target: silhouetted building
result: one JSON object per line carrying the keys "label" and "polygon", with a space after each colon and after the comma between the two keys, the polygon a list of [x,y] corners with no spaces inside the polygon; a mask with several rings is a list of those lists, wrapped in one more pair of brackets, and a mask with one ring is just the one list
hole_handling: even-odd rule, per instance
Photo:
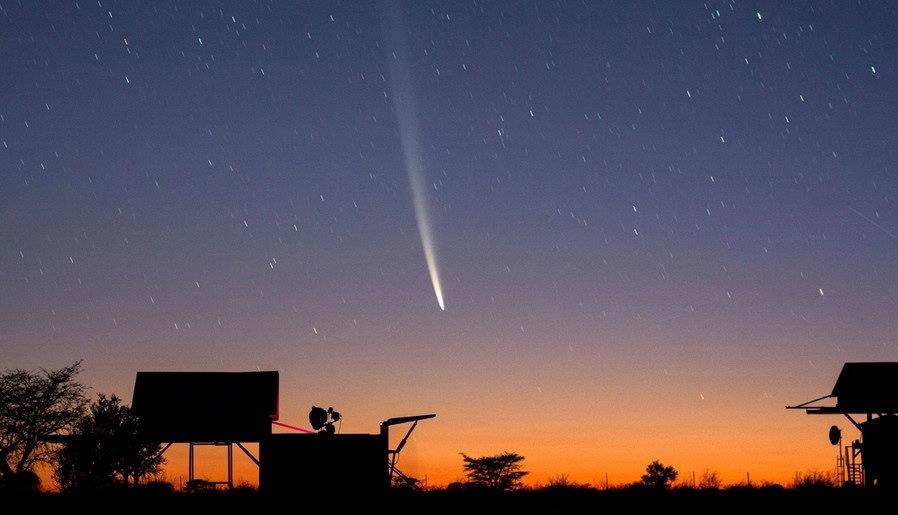
{"label": "silhouetted building", "polygon": [[163,452],[175,443],[189,443],[188,468],[188,487],[197,484],[195,476],[195,447],[209,445],[227,447],[227,481],[204,481],[203,484],[224,484],[233,488],[233,446],[235,445],[258,465],[259,461],[241,443],[260,442],[270,435],[272,422],[278,421],[278,371],[260,372],[137,372],[131,407],[141,420],[144,439],[166,443]]}
{"label": "silhouetted building", "polygon": [[369,496],[379,494],[388,486],[387,453],[387,440],[378,434],[330,434],[323,432],[310,434],[272,434],[260,444],[260,459],[259,486],[261,491],[267,494],[282,495],[289,494],[298,490],[317,493],[332,492],[339,489],[357,495]]}
{"label": "silhouetted building", "polygon": [[[362,496],[370,496],[382,493],[389,487],[393,478],[408,479],[397,467],[397,459],[419,421],[434,418],[435,413],[415,416],[392,418],[380,423],[380,434],[334,434],[326,430],[309,434],[272,434],[260,443],[260,489],[264,494],[281,495],[293,493],[298,487],[307,492],[332,492],[338,490]],[[394,450],[389,448],[391,427],[412,423]]]}
{"label": "silhouetted building", "polygon": [[[834,426],[830,431],[830,440],[835,445],[840,445],[839,462],[843,481],[854,483],[894,488],[898,485],[898,408],[898,362],[874,362],[870,363],[845,363],[831,394],[788,408],[793,409],[803,409],[809,414],[840,414],[847,418],[861,433],[861,438],[844,447],[844,456],[841,444],[841,432]],[[821,405],[817,403],[832,398],[836,399],[835,405]],[[865,420],[858,422],[856,416],[864,416]]]}
{"label": "silhouetted building", "polygon": [[[336,434],[333,423],[340,420],[340,414],[332,409],[313,407],[309,420],[319,433],[279,422],[278,372],[137,372],[132,407],[141,420],[143,438],[164,444],[163,453],[174,443],[189,444],[188,486],[225,484],[233,488],[233,446],[238,446],[259,468],[260,488],[264,493],[278,495],[315,494],[340,489],[363,495],[379,494],[389,487],[393,477],[405,477],[395,464],[398,456],[419,421],[436,417],[432,414],[388,419],[382,423],[378,434]],[[194,448],[203,444],[227,447],[227,481],[200,481],[195,478]],[[412,424],[395,449],[388,448],[390,427],[402,424]],[[259,458],[255,457],[242,443],[259,442]],[[272,423],[300,432],[272,434]]]}

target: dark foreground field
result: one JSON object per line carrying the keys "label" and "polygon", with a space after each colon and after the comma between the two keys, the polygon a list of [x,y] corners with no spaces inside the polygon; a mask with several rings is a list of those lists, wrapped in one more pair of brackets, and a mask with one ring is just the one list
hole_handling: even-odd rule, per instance
{"label": "dark foreground field", "polygon": [[295,496],[267,497],[254,491],[214,492],[193,494],[136,492],[89,496],[46,494],[16,499],[16,504],[23,501],[32,508],[60,513],[129,512],[144,512],[247,513],[273,512],[312,513],[317,512],[338,513],[363,511],[373,513],[604,513],[635,509],[640,513],[650,510],[662,513],[678,513],[682,510],[722,513],[771,510],[782,513],[786,510],[802,513],[827,513],[864,507],[893,506],[898,496],[883,492],[840,488],[798,490],[753,488],[733,488],[716,491],[682,490],[655,492],[640,490],[590,490],[524,491],[502,494],[436,491],[417,493],[398,493],[376,498],[361,498],[349,491],[322,493],[312,496],[298,492]]}

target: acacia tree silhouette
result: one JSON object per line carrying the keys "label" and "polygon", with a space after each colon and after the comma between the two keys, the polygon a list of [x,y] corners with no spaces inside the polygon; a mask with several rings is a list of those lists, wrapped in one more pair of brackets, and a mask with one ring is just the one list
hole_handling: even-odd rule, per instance
{"label": "acacia tree silhouette", "polygon": [[68,431],[83,413],[86,402],[83,393],[85,388],[74,380],[80,369],[80,361],[57,370],[35,372],[17,369],[0,373],[0,478],[5,483],[14,482],[16,478],[29,479],[36,486],[36,476],[31,470],[36,463],[50,461],[53,451],[42,438],[48,435]]}
{"label": "acacia tree silhouette", "polygon": [[646,473],[641,476],[641,484],[648,487],[663,490],[670,488],[674,480],[676,480],[678,473],[674,467],[662,464],[659,460],[655,460],[646,467]]}
{"label": "acacia tree silhouette", "polygon": [[473,458],[463,453],[464,469],[470,484],[480,487],[501,491],[507,491],[520,488],[522,478],[529,473],[521,470],[520,462],[524,460],[524,456],[514,453],[505,452],[498,455]]}
{"label": "acacia tree silhouette", "polygon": [[70,441],[56,454],[55,476],[63,490],[97,490],[119,483],[128,484],[129,478],[137,485],[141,476],[157,472],[164,460],[160,453],[160,443],[143,441],[140,432],[140,422],[136,415],[114,395],[109,397],[100,394],[96,402],[91,405],[90,410],[75,426]]}

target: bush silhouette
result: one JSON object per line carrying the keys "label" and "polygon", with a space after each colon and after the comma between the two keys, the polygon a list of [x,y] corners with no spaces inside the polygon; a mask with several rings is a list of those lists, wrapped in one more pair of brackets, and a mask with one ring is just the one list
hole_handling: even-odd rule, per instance
{"label": "bush silhouette", "polygon": [[396,475],[391,480],[391,489],[395,492],[401,491],[402,492],[415,492],[424,490],[425,486],[425,482],[418,478],[405,475]]}
{"label": "bush silhouette", "polygon": [[63,490],[96,490],[110,487],[117,484],[127,485],[130,479],[137,485],[141,476],[157,472],[165,459],[159,454],[160,448],[158,443],[145,442],[140,436],[140,423],[135,414],[114,395],[110,397],[101,394],[91,406],[89,412],[76,424],[70,440],[56,454],[55,476]]}
{"label": "bush silhouette", "polygon": [[822,489],[833,488],[837,486],[839,481],[837,476],[834,472],[826,471],[820,471],[812,470],[803,474],[799,472],[796,473],[790,486],[794,489]]}
{"label": "bush silhouette", "polygon": [[519,454],[506,452],[498,455],[473,458],[463,453],[464,469],[471,486],[500,491],[510,491],[521,487],[521,480],[528,472],[520,470],[520,463],[525,458]]}
{"label": "bush silhouette", "polygon": [[565,474],[561,474],[549,478],[546,483],[541,489],[542,491],[560,494],[569,494],[586,492],[595,490],[595,487],[586,483],[580,483],[572,480]]}
{"label": "bush silhouette", "polygon": [[679,474],[673,466],[666,466],[656,459],[646,467],[646,472],[641,477],[641,485],[655,489],[664,490],[669,489]]}
{"label": "bush silhouette", "polygon": [[699,481],[697,488],[704,490],[717,490],[721,488],[722,483],[717,473],[709,469],[706,469]]}

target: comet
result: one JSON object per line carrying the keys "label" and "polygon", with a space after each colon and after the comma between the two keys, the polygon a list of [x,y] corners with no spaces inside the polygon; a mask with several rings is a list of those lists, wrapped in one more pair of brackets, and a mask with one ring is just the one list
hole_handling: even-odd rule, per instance
{"label": "comet", "polygon": [[414,208],[414,213],[427,268],[437,302],[441,310],[445,312],[445,306],[433,236],[428,199],[427,172],[421,149],[418,115],[411,76],[411,69],[407,42],[402,26],[402,15],[397,2],[387,2],[384,18],[384,31],[386,35],[386,49],[390,72],[393,110],[398,122],[401,146]]}

